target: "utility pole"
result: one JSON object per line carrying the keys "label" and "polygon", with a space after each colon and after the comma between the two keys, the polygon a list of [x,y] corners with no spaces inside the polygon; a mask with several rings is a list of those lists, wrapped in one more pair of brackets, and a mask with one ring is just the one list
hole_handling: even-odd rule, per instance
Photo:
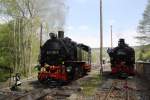
{"label": "utility pole", "polygon": [[111,49],[113,46],[112,40],[113,42],[112,37],[112,25],[110,26],[111,38]]}
{"label": "utility pole", "polygon": [[103,48],[103,20],[102,16],[103,18],[102,13],[102,0],[100,0],[100,73],[102,76],[103,70],[103,54],[102,56],[103,52],[103,50],[102,52]]}
{"label": "utility pole", "polygon": [[42,46],[42,37],[43,25],[41,23],[40,35],[40,49]]}

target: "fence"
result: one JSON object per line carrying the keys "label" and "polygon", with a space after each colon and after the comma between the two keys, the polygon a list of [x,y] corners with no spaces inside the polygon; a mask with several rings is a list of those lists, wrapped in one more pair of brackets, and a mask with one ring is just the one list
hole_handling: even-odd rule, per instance
{"label": "fence", "polygon": [[135,66],[137,74],[143,78],[148,79],[150,82],[150,62],[136,62],[136,68]]}

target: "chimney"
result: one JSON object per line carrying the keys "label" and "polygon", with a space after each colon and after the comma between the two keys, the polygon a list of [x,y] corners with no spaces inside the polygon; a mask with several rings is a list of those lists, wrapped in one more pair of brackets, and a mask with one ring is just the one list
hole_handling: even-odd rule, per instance
{"label": "chimney", "polygon": [[62,39],[63,37],[64,39],[64,31],[58,31],[58,38]]}

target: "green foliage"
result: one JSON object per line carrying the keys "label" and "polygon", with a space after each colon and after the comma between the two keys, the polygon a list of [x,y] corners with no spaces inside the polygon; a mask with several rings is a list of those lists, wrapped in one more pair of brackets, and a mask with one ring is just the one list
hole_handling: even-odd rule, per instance
{"label": "green foliage", "polygon": [[0,5],[2,8],[0,11],[0,16],[2,16],[6,18],[6,23],[0,24],[0,66],[7,67],[7,68],[11,67],[13,69],[13,73],[18,73],[18,72],[25,76],[31,75],[33,70],[34,64],[37,64],[37,62],[39,51],[39,38],[37,33],[36,33],[40,26],[40,21],[39,17],[34,14],[33,11],[34,9],[32,4],[31,6],[31,0],[0,0]]}
{"label": "green foliage", "polygon": [[150,59],[150,45],[143,45],[145,46],[140,47],[142,46],[136,47],[135,48],[136,56],[136,60],[146,61]]}
{"label": "green foliage", "polygon": [[11,48],[8,46],[11,44],[10,41],[9,32],[10,34],[10,30],[9,26],[8,28],[9,24],[0,24],[0,66],[9,66],[11,62]]}
{"label": "green foliage", "polygon": [[149,37],[150,33],[149,35],[150,27],[150,0],[148,0],[148,3],[144,11],[142,20],[139,22],[138,31],[141,35],[140,38],[143,40],[141,41],[149,42],[150,42],[150,41],[148,41]]}

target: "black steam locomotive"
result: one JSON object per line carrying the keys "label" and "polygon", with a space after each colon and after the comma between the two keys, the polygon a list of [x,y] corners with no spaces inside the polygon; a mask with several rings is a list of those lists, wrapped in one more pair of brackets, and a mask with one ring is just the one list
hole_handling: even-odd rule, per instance
{"label": "black steam locomotive", "polygon": [[49,83],[54,82],[62,82],[62,83],[71,81],[80,77],[81,77],[91,70],[91,48],[86,45],[82,44],[78,44],[67,37],[64,37],[64,33],[63,31],[59,31],[57,37],[55,33],[50,33],[50,39],[41,47],[41,51],[40,64],[41,65],[40,70],[38,74],[38,79],[41,83],[42,82],[48,81]]}
{"label": "black steam locomotive", "polygon": [[125,43],[124,39],[120,39],[118,43],[118,46],[117,47],[110,50],[110,49],[107,51],[110,57],[111,65],[111,70],[112,68],[111,74],[115,75],[119,75],[119,77],[124,77],[124,78],[129,76],[133,76],[135,73],[134,69],[135,59],[135,54],[134,49],[130,47],[126,44]]}

